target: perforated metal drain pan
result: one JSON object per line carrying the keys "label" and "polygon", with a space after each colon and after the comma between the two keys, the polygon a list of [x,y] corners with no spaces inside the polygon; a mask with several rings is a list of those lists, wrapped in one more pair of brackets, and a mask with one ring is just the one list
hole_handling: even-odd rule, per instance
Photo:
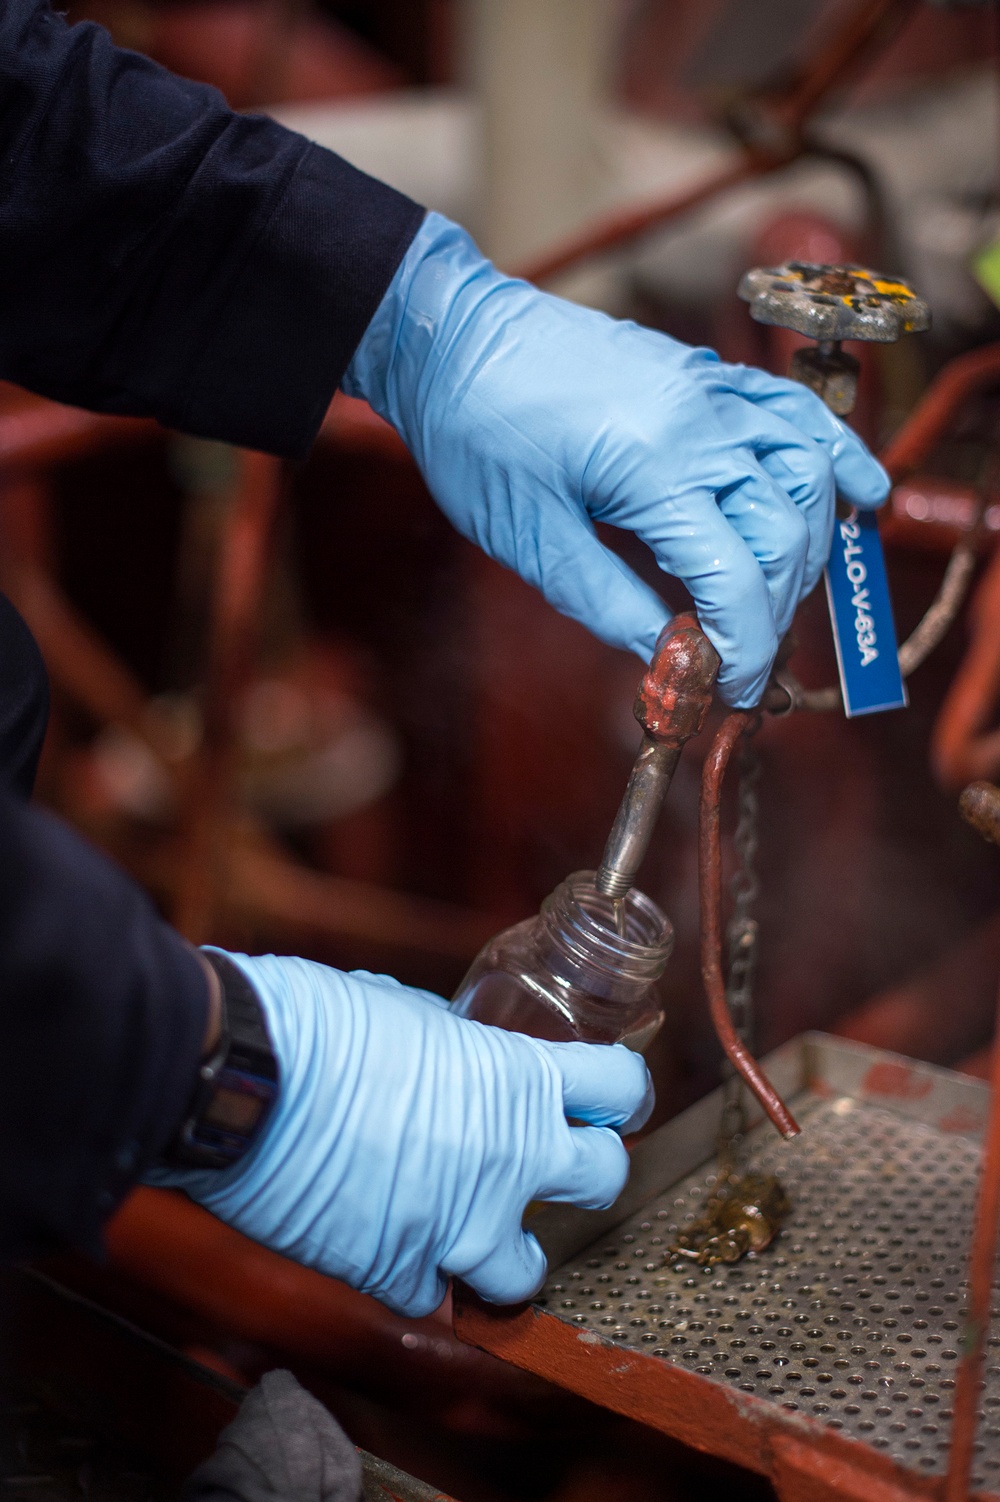
{"label": "perforated metal drain pan", "polygon": [[[718,1091],[651,1136],[634,1152],[631,1182],[616,1206],[601,1215],[551,1206],[532,1221],[554,1269],[532,1309],[504,1313],[460,1295],[455,1328],[476,1344],[698,1446],[770,1474],[790,1496],[789,1469],[809,1472],[814,1456],[864,1470],[867,1496],[879,1475],[892,1495],[935,1494],[947,1466],[955,1378],[966,1311],[968,1253],[989,1091],[968,1077],[813,1033],[772,1054],[766,1068],[800,1120],[802,1136],[785,1144],[765,1121],[750,1136],[752,1166],[781,1175],[794,1209],[773,1246],[731,1268],[665,1267],[664,1254],[678,1226],[695,1217],[715,1182],[713,1149],[720,1108]],[[1000,1326],[991,1335],[972,1484],[985,1495],[1000,1495]]]}

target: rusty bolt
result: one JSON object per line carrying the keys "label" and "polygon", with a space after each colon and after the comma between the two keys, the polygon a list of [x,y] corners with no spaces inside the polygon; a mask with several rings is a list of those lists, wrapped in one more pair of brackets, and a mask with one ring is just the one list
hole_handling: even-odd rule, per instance
{"label": "rusty bolt", "polygon": [[1000,789],[988,781],[975,781],[967,786],[960,795],[959,804],[960,812],[969,824],[987,840],[1000,845]]}

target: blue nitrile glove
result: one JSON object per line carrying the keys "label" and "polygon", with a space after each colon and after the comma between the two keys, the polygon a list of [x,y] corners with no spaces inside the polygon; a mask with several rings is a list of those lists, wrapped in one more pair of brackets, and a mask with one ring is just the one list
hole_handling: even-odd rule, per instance
{"label": "blue nitrile glove", "polygon": [[550,603],[606,640],[648,658],[669,613],[656,595],[596,539],[593,523],[600,520],[634,532],[650,545],[662,569],[684,581],[694,597],[701,623],[721,656],[720,690],[732,705],[753,706],[763,691],[777,646],[799,602],[816,584],[830,551],[835,487],[860,508],[877,507],[888,493],[888,478],[857,437],[804,386],[754,369],[724,364],[713,353],[556,298],[496,271],[461,228],[433,212],[425,218],[344,377],[344,391],[364,398],[397,429],[413,454],[437,502],[460,531],[544,592]]}
{"label": "blue nitrile glove", "polygon": [[[544,1278],[545,1260],[537,1239],[521,1230],[522,1213],[530,1200],[556,1200],[594,1208],[612,1204],[628,1178],[628,1158],[616,1129],[642,1125],[652,1108],[652,1085],[642,1059],[622,1046],[542,1042],[459,1018],[440,997],[367,972],[344,973],[304,959],[232,955],[261,999],[280,1069],[279,1099],[259,1141],[241,1162],[224,1171],[153,1169],[146,1182],[177,1187],[253,1239],[375,1296],[400,1313],[418,1317],[441,1303],[449,1275],[457,1275],[494,1303],[530,1297]],[[567,1115],[593,1125],[570,1128]]]}

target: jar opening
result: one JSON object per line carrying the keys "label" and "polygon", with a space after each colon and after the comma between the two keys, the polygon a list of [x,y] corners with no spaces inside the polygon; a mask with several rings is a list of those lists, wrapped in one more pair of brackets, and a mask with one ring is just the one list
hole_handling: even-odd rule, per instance
{"label": "jar opening", "polygon": [[673,947],[673,928],[668,918],[646,894],[633,887],[623,900],[623,932],[619,931],[618,918],[613,901],[597,890],[594,871],[580,871],[568,876],[543,903],[542,912],[552,935],[581,959],[627,977],[653,981],[662,974]]}

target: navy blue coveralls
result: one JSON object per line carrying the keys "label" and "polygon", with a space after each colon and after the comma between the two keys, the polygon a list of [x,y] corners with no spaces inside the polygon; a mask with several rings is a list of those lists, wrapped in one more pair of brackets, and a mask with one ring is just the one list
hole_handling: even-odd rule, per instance
{"label": "navy blue coveralls", "polygon": [[[176,78],[140,56],[115,47],[104,30],[87,22],[71,27],[42,0],[0,0],[0,377],[62,402],[97,410],[155,417],[170,428],[292,457],[306,455],[348,362],[424,215],[418,205],[271,120],[232,113],[216,90]],[[0,595],[0,1260],[64,1245],[99,1246],[101,1223],[174,1131],[190,1093],[205,1030],[207,993],[199,962],[131,880],[58,820],[27,804],[44,731],[49,692],[39,652],[16,610]]]}

